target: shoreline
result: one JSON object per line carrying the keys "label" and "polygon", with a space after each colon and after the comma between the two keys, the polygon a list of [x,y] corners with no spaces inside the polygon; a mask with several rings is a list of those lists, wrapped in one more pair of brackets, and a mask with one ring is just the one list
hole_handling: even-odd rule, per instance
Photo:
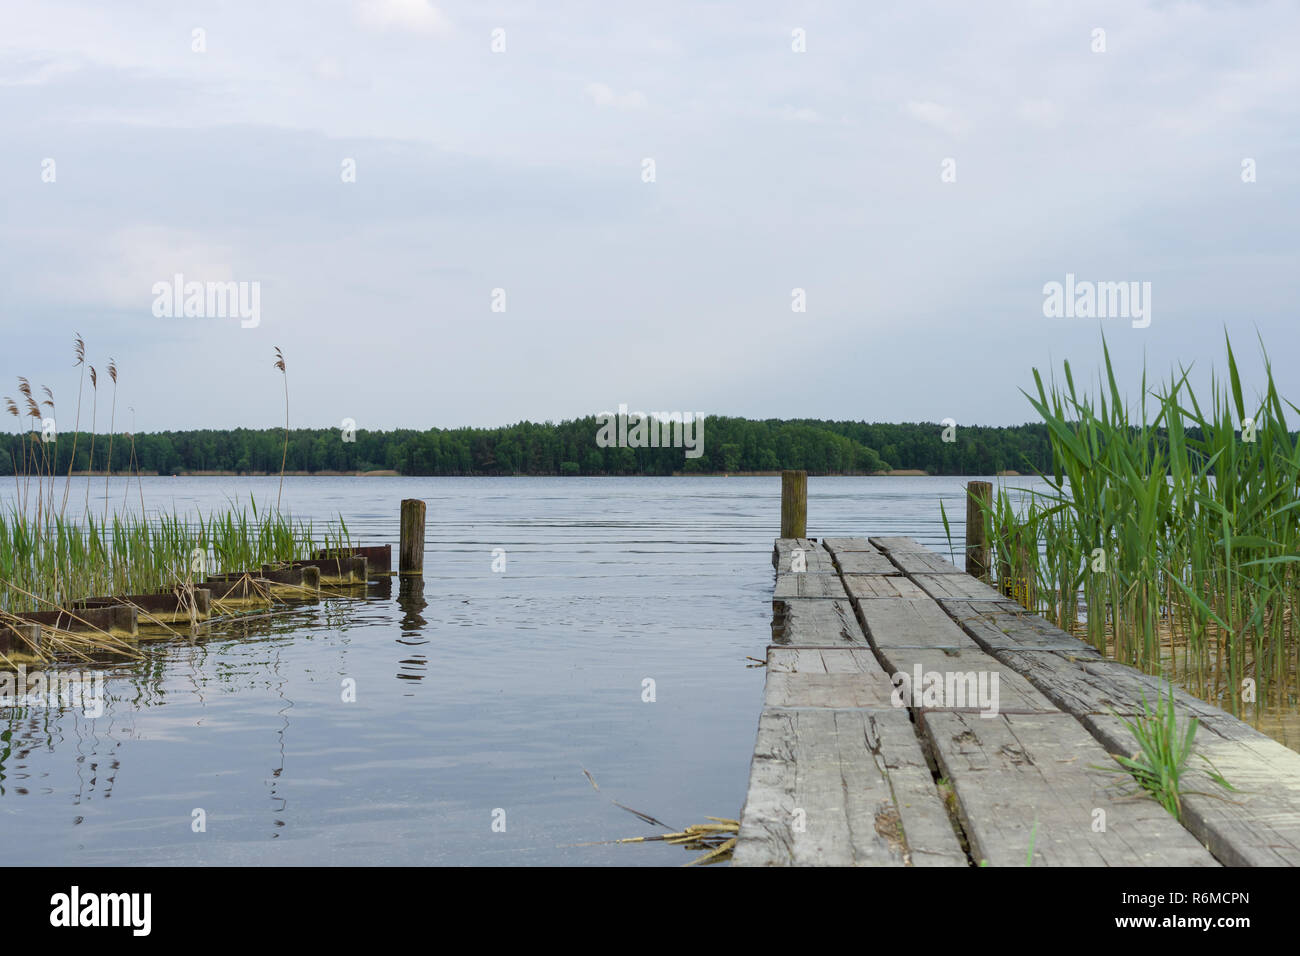
{"label": "shoreline", "polygon": [[[593,477],[610,478],[683,477],[780,477],[782,470],[763,471],[709,472],[674,472],[669,475],[566,475],[557,473],[538,475],[405,475],[391,468],[367,471],[285,471],[283,477],[378,477],[453,478],[477,477],[508,478],[534,478],[538,477],[577,478]],[[165,474],[154,471],[113,472],[112,477],[203,477],[280,477],[281,472],[245,472],[218,470],[197,470]],[[809,477],[973,477],[965,474],[932,474],[920,469],[894,469],[888,471],[823,473],[809,472]],[[108,475],[103,471],[73,471],[72,477],[104,478]],[[1026,477],[1023,473],[1010,470],[993,473],[992,477]],[[54,475],[55,481],[66,476]]]}

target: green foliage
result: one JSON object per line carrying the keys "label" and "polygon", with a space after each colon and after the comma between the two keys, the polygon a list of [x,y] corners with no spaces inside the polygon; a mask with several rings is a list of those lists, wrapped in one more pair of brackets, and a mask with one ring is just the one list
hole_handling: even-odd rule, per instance
{"label": "green foliage", "polygon": [[[288,432],[287,452],[284,429],[195,430],[136,434],[133,441],[140,472],[169,474],[207,471],[278,474],[282,459],[287,472],[395,470],[405,475],[667,475],[675,473],[727,473],[804,469],[813,474],[867,474],[892,468],[918,469],[934,475],[993,474],[1005,470],[1032,471],[1049,467],[1048,430],[1040,424],[1004,428],[958,427],[955,442],[942,442],[942,425],[927,423],[899,424],[809,420],[755,420],[716,416],[705,418],[703,456],[687,460],[681,448],[604,448],[596,446],[597,420],[591,416],[558,423],[523,422],[505,427],[378,431],[357,430],[354,441],[344,442],[339,429],[295,429]],[[9,475],[37,450],[53,457],[45,468],[56,473],[106,469],[110,448],[108,441],[91,443],[89,433],[64,433],[51,445],[32,444],[31,435],[0,437],[0,475]],[[111,445],[113,472],[121,475],[132,471],[130,442],[121,439]]]}
{"label": "green foliage", "polygon": [[203,580],[193,573],[195,551],[203,554],[206,573],[240,572],[312,556],[317,549],[350,545],[350,539],[342,519],[318,532],[310,522],[296,521],[279,511],[260,516],[254,503],[251,508],[229,509],[186,521],[173,513],[144,518],[131,514],[100,521],[88,515],[83,525],[54,514],[37,519],[14,508],[0,514],[0,611],[16,613],[66,607],[73,601],[95,596],[149,593],[167,589],[187,580]]}
{"label": "green foliage", "polygon": [[[1197,717],[1191,717],[1183,729],[1178,728],[1173,690],[1171,686],[1166,693],[1161,693],[1154,708],[1143,695],[1141,713],[1131,719],[1119,718],[1132,735],[1138,748],[1131,756],[1111,755],[1119,765],[1116,772],[1126,772],[1174,817],[1181,819],[1185,781],[1189,774],[1188,765],[1194,753],[1194,743],[1198,727]],[[1205,772],[1214,783],[1227,790],[1236,790],[1212,765],[1207,758],[1200,756],[1210,769]]]}
{"label": "green foliage", "polygon": [[1300,444],[1287,425],[1287,410],[1296,408],[1278,396],[1266,355],[1264,388],[1253,407],[1245,402],[1234,353],[1227,343],[1228,384],[1212,378],[1207,402],[1193,393],[1185,370],[1154,389],[1143,378],[1138,407],[1130,410],[1121,397],[1108,350],[1096,396],[1077,390],[1068,361],[1064,366],[1064,384],[1046,384],[1036,370],[1037,393],[1028,397],[1047,427],[1053,455],[1045,493],[1001,487],[986,519],[1004,589],[1018,581],[1033,582],[1026,603],[1071,630],[1081,621],[1093,646],[1152,672],[1175,665],[1195,693],[1240,713],[1243,681],[1254,679],[1259,706],[1295,698],[1300,660],[1300,501]]}

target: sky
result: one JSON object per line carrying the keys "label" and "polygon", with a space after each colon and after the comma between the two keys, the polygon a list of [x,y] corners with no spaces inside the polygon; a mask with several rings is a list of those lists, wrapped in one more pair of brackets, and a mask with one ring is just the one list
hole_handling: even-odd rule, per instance
{"label": "sky", "polygon": [[[1300,4],[1260,2],[676,2],[436,2],[413,0],[0,2],[0,396],[14,394],[18,375],[54,390],[62,430],[77,403],[72,338],[80,332],[100,373],[116,358],[119,402],[136,429],[271,427],[284,420],[284,382],[272,363],[283,349],[293,425],[423,428],[567,419],[616,408],[787,418],[1015,424],[1035,418],[1021,390],[1066,359],[1081,378],[1096,374],[1104,333],[1129,396],[1137,398],[1143,364],[1157,377],[1191,364],[1195,382],[1224,367],[1224,329],[1233,337],[1248,393],[1259,385],[1259,337],[1267,344],[1282,395],[1300,403],[1300,267]],[[1048,315],[1046,287],[1073,283],[1125,283],[1146,313]],[[256,315],[218,315],[205,290],[228,281],[257,301]],[[167,293],[178,275],[201,291],[191,315]]]}

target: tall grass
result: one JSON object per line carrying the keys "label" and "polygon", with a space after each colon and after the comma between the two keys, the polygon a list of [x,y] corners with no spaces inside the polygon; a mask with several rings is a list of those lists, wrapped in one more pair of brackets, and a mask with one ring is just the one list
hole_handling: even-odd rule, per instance
{"label": "tall grass", "polygon": [[[7,511],[0,510],[0,611],[11,614],[63,607],[88,597],[136,594],[165,590],[205,574],[237,573],[314,556],[317,549],[351,547],[350,536],[342,518],[320,529],[280,511],[284,466],[274,514],[260,515],[255,500],[187,520],[176,514],[147,516],[132,433],[123,509],[134,469],[140,496],[140,514],[108,515],[118,376],[117,362],[111,358],[106,368],[113,388],[105,476],[104,514],[97,520],[91,511],[89,473],[82,518],[77,522],[66,515],[80,423],[82,388],[87,370],[93,392],[88,471],[94,471],[99,373],[87,363],[85,342],[78,333],[74,338],[74,367],[80,369],[76,424],[61,500],[56,503],[57,432],[42,434],[42,408],[54,416],[54,395],[44,387],[45,401],[38,401],[27,378],[18,377],[19,402],[6,396],[3,408],[17,420],[19,443],[13,462],[15,492]],[[285,374],[284,355],[276,348],[276,368]],[[286,448],[288,439],[288,390],[285,375]]]}
{"label": "tall grass", "polygon": [[235,573],[312,557],[317,549],[351,546],[343,519],[320,528],[280,512],[261,515],[253,501],[250,506],[214,511],[190,521],[176,514],[147,517],[128,515],[98,521],[90,514],[83,525],[56,515],[39,521],[11,506],[8,512],[0,512],[0,610],[15,613],[69,606],[74,601],[94,596],[150,593],[210,574]]}
{"label": "tall grass", "polygon": [[1085,636],[1097,648],[1150,672],[1171,671],[1192,691],[1240,715],[1252,685],[1260,707],[1295,703],[1300,652],[1300,568],[1300,444],[1287,425],[1287,413],[1298,408],[1278,395],[1266,351],[1263,389],[1255,401],[1247,403],[1232,345],[1226,338],[1227,378],[1212,376],[1208,394],[1195,395],[1186,369],[1151,387],[1144,372],[1136,408],[1124,401],[1104,339],[1104,370],[1094,394],[1078,389],[1068,361],[1063,366],[1063,383],[1034,373],[1037,393],[1026,395],[1049,429],[1053,464],[1046,492],[1000,487],[985,517],[1002,588],[1030,608]]}

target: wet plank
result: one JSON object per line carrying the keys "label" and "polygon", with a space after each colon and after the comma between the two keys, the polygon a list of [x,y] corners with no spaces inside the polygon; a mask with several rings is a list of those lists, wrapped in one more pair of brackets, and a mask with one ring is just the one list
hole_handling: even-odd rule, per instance
{"label": "wet plank", "polygon": [[772,626],[773,642],[782,645],[801,645],[824,646],[841,644],[866,646],[866,638],[850,602],[843,600],[828,600],[817,598],[794,598],[777,602]]}
{"label": "wet plank", "polygon": [[1153,799],[1125,794],[1121,776],[1099,768],[1112,763],[1092,735],[1069,715],[1004,715],[990,720],[971,714],[928,711],[919,718],[945,777],[952,783],[973,858],[995,866],[1025,866],[1032,857],[1032,866],[1216,866],[1216,861],[1204,847]]}
{"label": "wet plank", "polygon": [[[967,861],[952,830],[905,710],[784,710],[770,707],[762,713],[751,768],[749,789],[733,859],[736,866],[791,865],[847,866],[966,865]],[[906,800],[896,800],[895,793],[906,794]]]}
{"label": "wet plank", "polygon": [[774,646],[768,648],[765,699],[766,707],[853,709],[857,708],[892,709],[890,680],[869,648],[794,648]]}

